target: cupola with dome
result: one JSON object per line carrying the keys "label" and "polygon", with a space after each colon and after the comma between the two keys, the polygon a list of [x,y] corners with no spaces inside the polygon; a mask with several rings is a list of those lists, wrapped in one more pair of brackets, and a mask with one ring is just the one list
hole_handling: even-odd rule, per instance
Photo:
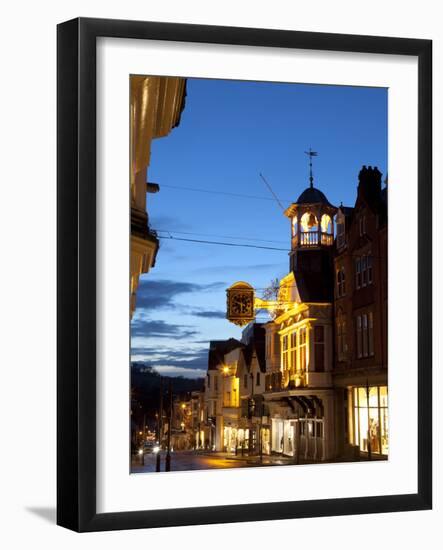
{"label": "cupola with dome", "polygon": [[[314,181],[312,169],[312,157],[318,154],[310,149],[306,153],[309,157],[310,174],[309,179],[309,186],[301,193],[296,202],[292,203],[283,213],[291,220],[291,238],[290,269],[293,270],[297,268],[302,255],[308,263],[312,262],[314,254],[305,255],[304,252],[310,252],[328,250],[329,257],[334,243],[334,217],[338,209],[332,205],[322,191],[314,186]],[[325,254],[316,254],[322,256]]]}

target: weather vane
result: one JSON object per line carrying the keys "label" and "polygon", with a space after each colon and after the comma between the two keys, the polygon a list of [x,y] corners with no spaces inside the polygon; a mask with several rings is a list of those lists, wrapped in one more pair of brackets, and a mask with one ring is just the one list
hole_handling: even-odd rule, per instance
{"label": "weather vane", "polygon": [[305,154],[309,156],[310,175],[309,179],[310,183],[310,187],[313,188],[313,181],[312,162],[312,157],[317,156],[318,156],[318,153],[309,148],[309,151],[305,151]]}

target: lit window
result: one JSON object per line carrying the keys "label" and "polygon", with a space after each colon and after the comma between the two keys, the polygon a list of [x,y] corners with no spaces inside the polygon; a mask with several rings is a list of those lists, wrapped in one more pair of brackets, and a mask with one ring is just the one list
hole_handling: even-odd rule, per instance
{"label": "lit window", "polygon": [[313,213],[309,212],[305,212],[302,217],[300,222],[302,227],[303,231],[307,232],[309,231],[316,230],[318,223],[316,216]]}
{"label": "lit window", "polygon": [[302,327],[299,331],[299,369],[302,373],[306,371],[306,350],[307,346],[306,331],[306,327]]}
{"label": "lit window", "polygon": [[288,338],[285,334],[282,338],[281,346],[282,350],[282,368],[285,372],[288,368],[288,362],[289,364],[288,357]]}
{"label": "lit window", "polygon": [[290,347],[289,352],[290,364],[289,366],[292,372],[296,372],[295,371],[297,367],[297,335],[296,331],[295,331],[290,334]]}
{"label": "lit window", "polygon": [[354,388],[353,394],[354,408],[354,444],[360,447],[360,450],[364,452],[371,450],[371,453],[386,455],[388,454],[388,388],[384,386],[379,387],[374,386],[370,387],[364,387]]}
{"label": "lit window", "polygon": [[326,233],[331,234],[332,232],[332,221],[329,215],[325,214],[324,213],[321,219],[321,229],[323,233]]}

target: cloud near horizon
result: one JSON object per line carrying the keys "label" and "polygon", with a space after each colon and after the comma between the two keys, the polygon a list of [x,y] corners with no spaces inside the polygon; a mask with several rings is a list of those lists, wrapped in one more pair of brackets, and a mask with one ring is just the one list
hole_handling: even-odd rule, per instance
{"label": "cloud near horizon", "polygon": [[176,296],[189,293],[198,292],[204,292],[218,289],[227,285],[223,282],[216,282],[205,284],[192,283],[188,282],[165,279],[161,279],[141,278],[137,291],[136,306],[138,311],[142,310],[146,311],[161,308],[174,307],[174,300]]}
{"label": "cloud near horizon", "polygon": [[178,367],[166,365],[160,365],[152,367],[162,376],[169,377],[182,376],[186,378],[194,378],[192,379],[204,378],[206,375],[206,370],[202,369],[189,369],[182,367]]}
{"label": "cloud near horizon", "polygon": [[173,337],[176,339],[182,339],[191,337],[199,334],[199,332],[192,327],[187,325],[182,325],[171,323],[161,320],[152,320],[144,318],[140,318],[134,320],[131,324],[131,337],[154,338],[166,338]]}
{"label": "cloud near horizon", "polygon": [[172,376],[177,375],[171,373],[177,373],[186,377],[192,377],[190,378],[205,376],[207,371],[208,353],[209,346],[193,349],[178,349],[175,347],[168,348],[164,347],[160,350],[152,350],[148,348],[140,347],[136,347],[131,350],[131,360],[135,362],[144,362],[156,370],[161,374]]}

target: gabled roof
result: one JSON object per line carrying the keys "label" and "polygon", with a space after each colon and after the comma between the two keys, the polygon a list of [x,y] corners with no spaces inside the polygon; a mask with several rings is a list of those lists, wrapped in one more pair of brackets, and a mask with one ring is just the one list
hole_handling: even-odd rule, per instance
{"label": "gabled roof", "polygon": [[345,216],[345,217],[349,217],[353,215],[354,209],[355,208],[351,207],[340,205],[339,209],[342,211]]}
{"label": "gabled roof", "polygon": [[226,340],[214,340],[210,341],[209,351],[208,356],[208,370],[215,370],[224,360],[224,355],[237,348],[245,346],[241,342],[233,338]]}
{"label": "gabled roof", "polygon": [[266,333],[264,328],[263,323],[255,323],[249,327],[247,333],[244,334],[245,340],[245,346],[242,351],[245,363],[249,370],[251,364],[253,355],[255,354],[261,371],[266,372],[265,343],[265,337]]}

